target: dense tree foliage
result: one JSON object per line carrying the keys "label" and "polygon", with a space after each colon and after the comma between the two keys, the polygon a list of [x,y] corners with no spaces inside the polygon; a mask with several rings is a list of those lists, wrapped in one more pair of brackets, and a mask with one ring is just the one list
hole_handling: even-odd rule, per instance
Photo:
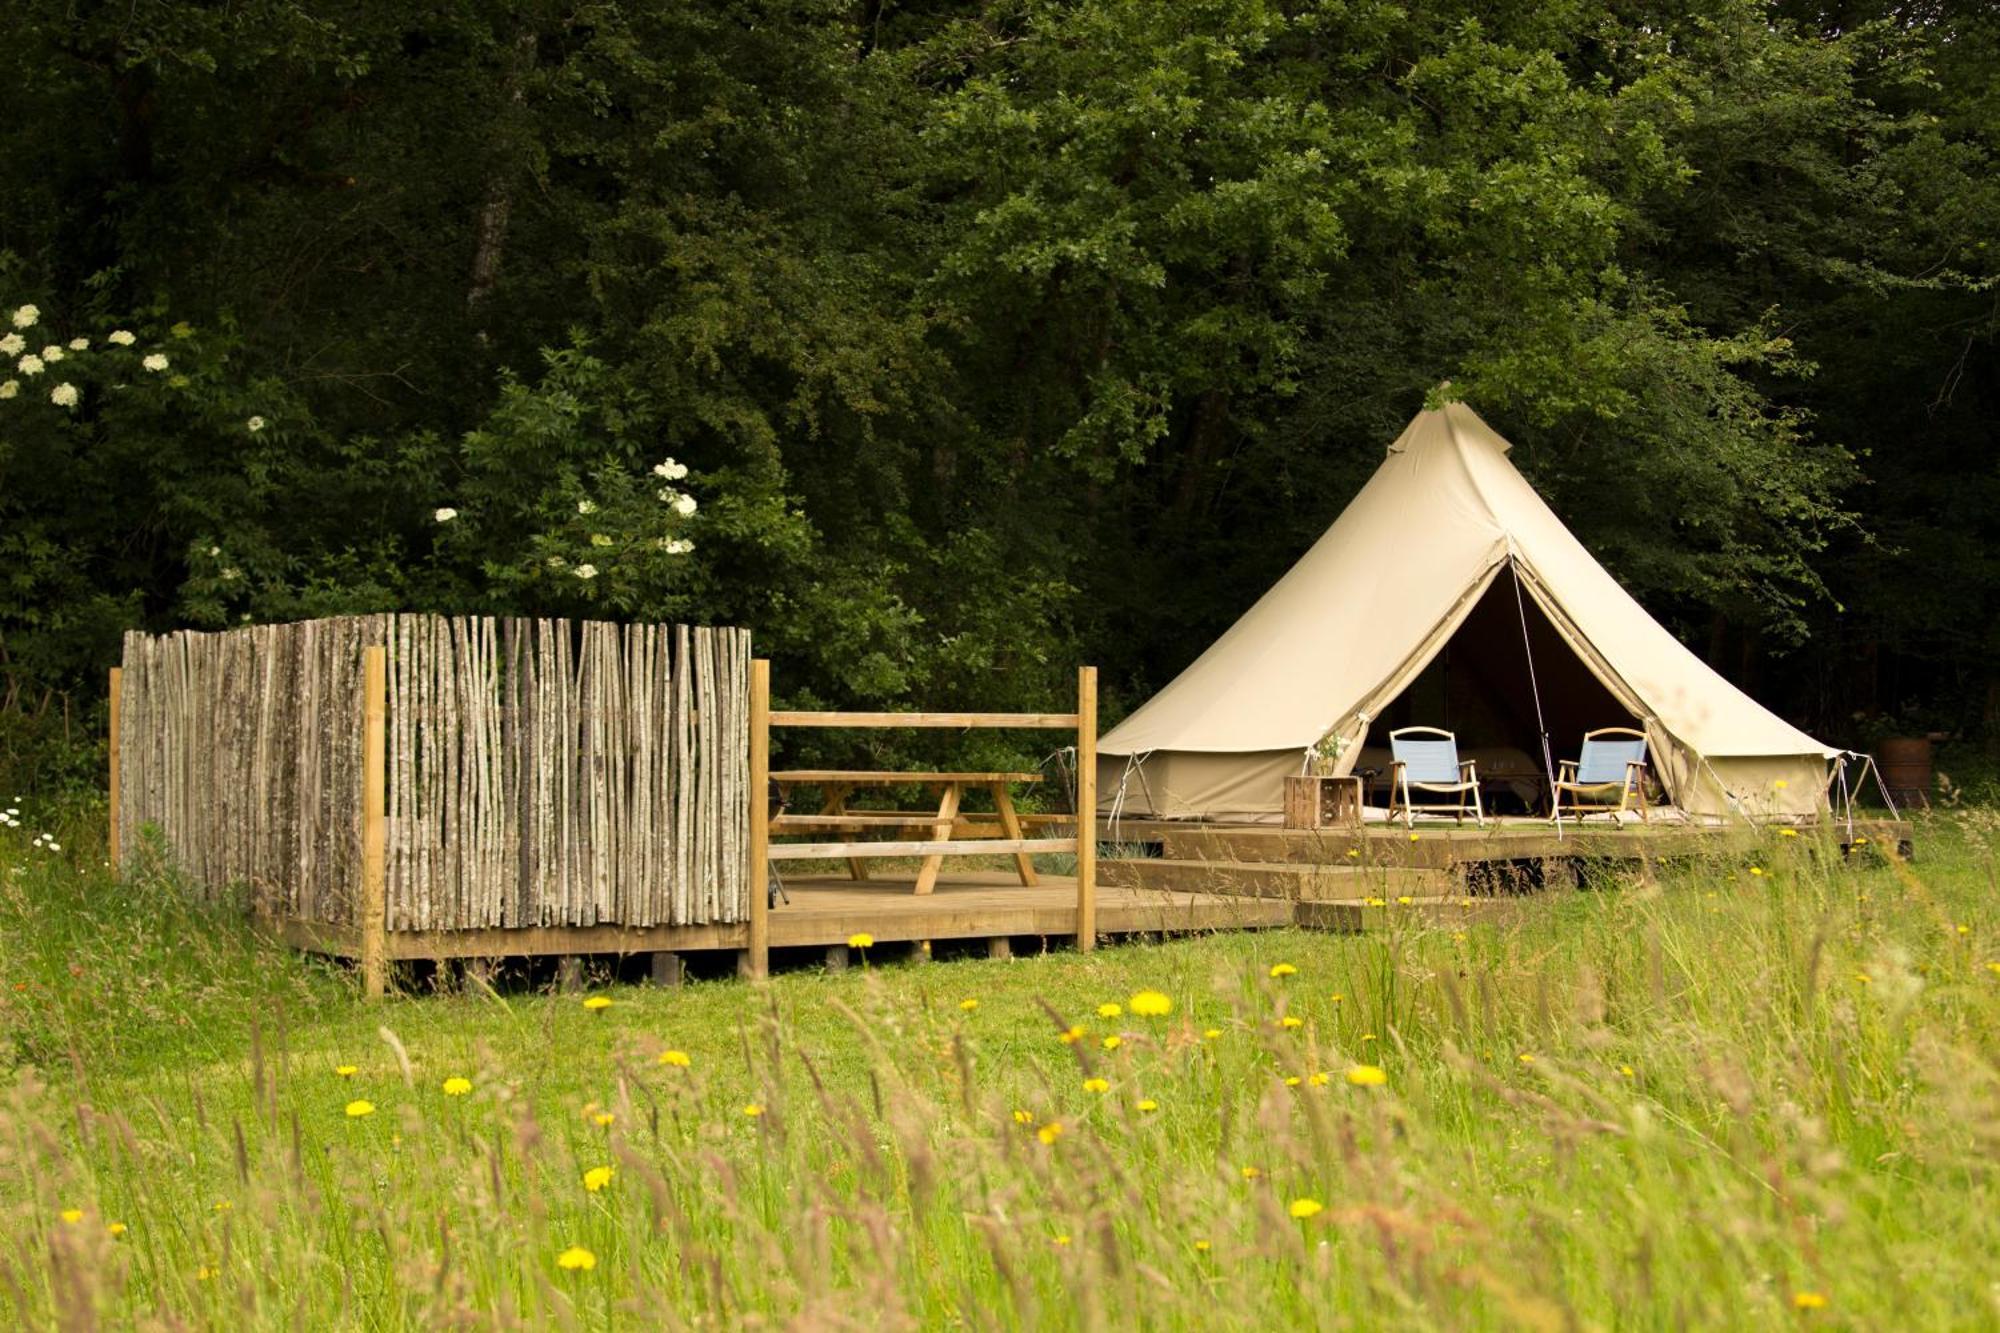
{"label": "dense tree foliage", "polygon": [[1182,666],[1329,523],[1425,397],[1464,396],[1517,442],[1517,460],[1612,570],[1724,669],[1835,736],[1856,712],[1924,707],[1933,725],[1976,726],[2000,709],[1999,251],[2000,22],[1985,5],[1809,6],[1728,0],[1390,5],[1369,0],[1011,0],[902,8],[880,3],[378,0],[16,0],[0,18],[0,305],[38,307],[21,350],[90,341],[0,400],[0,640],[10,683],[85,690],[125,629],[398,607],[690,618],[752,625],[794,698],[1028,705],[1060,697],[1074,661],[1103,662],[1115,713]]}

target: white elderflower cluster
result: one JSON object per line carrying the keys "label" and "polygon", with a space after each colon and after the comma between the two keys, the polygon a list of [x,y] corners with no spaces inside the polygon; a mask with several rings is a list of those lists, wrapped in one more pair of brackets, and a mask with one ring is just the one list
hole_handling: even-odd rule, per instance
{"label": "white elderflower cluster", "polygon": [[594,579],[599,572],[594,565],[586,563],[577,565],[573,572],[577,578],[585,580]]}
{"label": "white elderflower cluster", "polygon": [[578,501],[577,506],[577,511],[579,515],[589,515],[597,512],[597,507],[594,502],[586,499]]}
{"label": "white elderflower cluster", "polygon": [[9,806],[4,811],[0,811],[0,827],[20,828],[19,810],[18,806]]}
{"label": "white elderflower cluster", "polygon": [[11,399],[17,396],[19,391],[19,382],[11,378],[0,383],[0,400]]}
{"label": "white elderflower cluster", "polygon": [[671,488],[662,488],[657,494],[659,500],[672,508],[683,517],[693,516],[699,506],[694,496],[683,492],[677,492]]}
{"label": "white elderflower cluster", "polygon": [[166,370],[170,364],[167,355],[155,352],[144,357],[141,364],[145,370],[156,373]]}
{"label": "white elderflower cluster", "polygon": [[54,364],[63,360],[66,354],[65,349],[59,345],[51,344],[42,348],[41,357],[46,364]]}
{"label": "white elderflower cluster", "polygon": [[447,507],[439,507],[434,514],[434,518],[437,523],[448,523],[458,518],[458,512],[455,508]]}
{"label": "white elderflower cluster", "polygon": [[19,355],[25,350],[26,342],[19,333],[11,332],[0,338],[0,353],[11,358]]}
{"label": "white elderflower cluster", "polygon": [[127,330],[120,329],[112,331],[107,337],[107,341],[118,346],[133,346],[136,342],[136,335]]}
{"label": "white elderflower cluster", "polygon": [[677,555],[689,553],[694,549],[694,543],[690,540],[675,538],[660,538],[657,543],[660,549],[671,555]]}
{"label": "white elderflower cluster", "polygon": [[66,408],[72,408],[76,406],[79,400],[79,392],[74,384],[66,382],[56,386],[52,391],[50,397],[53,404]]}
{"label": "white elderflower cluster", "polygon": [[14,328],[23,329],[31,327],[38,322],[40,315],[39,308],[32,304],[25,304],[16,309],[12,315],[12,323]]}
{"label": "white elderflower cluster", "polygon": [[246,427],[249,432],[256,433],[264,429],[267,421],[260,415],[253,415],[246,421]]}
{"label": "white elderflower cluster", "polygon": [[688,474],[688,468],[669,456],[664,462],[656,465],[652,470],[655,475],[669,481],[684,479]]}
{"label": "white elderflower cluster", "polygon": [[23,377],[30,377],[42,373],[44,369],[44,362],[37,356],[31,354],[21,358],[17,364],[16,369]]}

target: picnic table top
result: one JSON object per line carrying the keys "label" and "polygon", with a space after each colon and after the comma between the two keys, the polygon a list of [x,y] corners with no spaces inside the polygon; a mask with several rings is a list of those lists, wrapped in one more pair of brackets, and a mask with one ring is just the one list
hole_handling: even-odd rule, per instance
{"label": "picnic table top", "polygon": [[873,785],[912,783],[968,783],[1037,782],[1043,778],[1039,772],[985,772],[782,770],[769,773],[770,780],[777,782],[866,784]]}

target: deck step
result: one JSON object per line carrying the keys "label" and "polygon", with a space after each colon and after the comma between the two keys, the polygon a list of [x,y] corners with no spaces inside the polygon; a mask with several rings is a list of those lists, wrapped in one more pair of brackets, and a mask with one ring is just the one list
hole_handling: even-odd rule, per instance
{"label": "deck step", "polygon": [[1455,878],[1444,870],[1383,867],[1168,858],[1105,859],[1099,863],[1099,879],[1103,884],[1154,890],[1284,899],[1296,902],[1365,902],[1372,898],[1388,900],[1403,897],[1445,898],[1456,890]]}

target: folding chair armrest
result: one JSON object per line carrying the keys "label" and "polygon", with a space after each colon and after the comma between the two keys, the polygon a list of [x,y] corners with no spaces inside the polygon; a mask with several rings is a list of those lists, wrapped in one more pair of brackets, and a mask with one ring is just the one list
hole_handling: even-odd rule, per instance
{"label": "folding chair armrest", "polygon": [[1560,760],[1558,764],[1558,772],[1557,777],[1559,781],[1573,781],[1580,762],[1576,760]]}
{"label": "folding chair armrest", "polygon": [[1476,781],[1476,760],[1466,759],[1459,762],[1461,780]]}

